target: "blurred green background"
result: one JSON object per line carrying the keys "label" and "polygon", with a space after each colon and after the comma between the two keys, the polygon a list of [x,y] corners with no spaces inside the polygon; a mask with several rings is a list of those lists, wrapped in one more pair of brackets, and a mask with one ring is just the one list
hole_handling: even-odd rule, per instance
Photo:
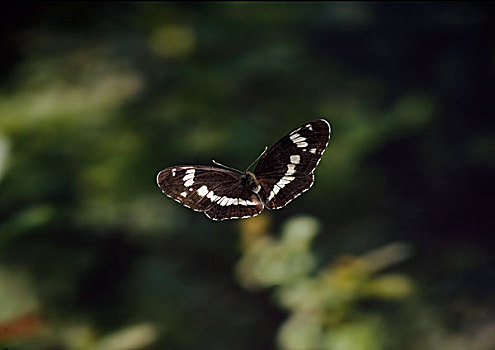
{"label": "blurred green background", "polygon": [[[495,172],[494,103],[495,61],[493,4],[443,3],[39,3],[1,4],[0,174],[0,349],[110,349],[260,349],[307,350],[454,349],[490,350],[495,348],[494,176]],[[156,185],[155,176],[164,167],[181,164],[209,164],[212,159],[243,170],[267,146],[301,123],[323,117],[332,124],[332,138],[316,173],[315,187],[285,208],[242,221],[213,222],[165,197]]]}

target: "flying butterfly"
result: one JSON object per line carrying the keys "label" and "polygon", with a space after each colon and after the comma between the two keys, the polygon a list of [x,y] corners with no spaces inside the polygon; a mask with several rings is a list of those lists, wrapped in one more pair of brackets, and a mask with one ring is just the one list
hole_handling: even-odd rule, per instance
{"label": "flying butterfly", "polygon": [[[323,119],[308,122],[292,131],[283,137],[269,149],[264,151],[248,168],[244,173],[235,169],[230,168],[213,161],[216,164],[225,168],[198,165],[190,166],[173,166],[160,171],[157,176],[157,183],[164,194],[185,206],[199,212],[204,212],[208,218],[217,221],[229,219],[241,219],[256,216],[266,207],[270,209],[278,209],[284,207],[291,201],[309,189],[314,184],[314,171],[320,160],[329,142],[331,129],[329,123]],[[256,166],[252,172],[248,171],[256,161]]]}

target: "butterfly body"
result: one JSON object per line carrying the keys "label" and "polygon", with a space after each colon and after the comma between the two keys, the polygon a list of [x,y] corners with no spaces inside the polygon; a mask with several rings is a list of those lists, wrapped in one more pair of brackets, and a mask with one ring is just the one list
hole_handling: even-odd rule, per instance
{"label": "butterfly body", "polygon": [[310,188],[314,182],[314,172],[328,143],[330,135],[330,126],[326,120],[321,119],[309,122],[297,128],[282,138],[262,155],[253,172],[248,171],[240,174],[233,171],[215,167],[205,166],[177,166],[166,168],[157,174],[157,183],[164,194],[185,206],[196,211],[204,212],[211,220],[220,220],[246,218],[258,215],[266,207],[272,209],[278,209],[283,207]]}
{"label": "butterfly body", "polygon": [[246,186],[246,188],[252,192],[257,193],[261,190],[261,186],[255,175],[251,172],[246,171],[242,176],[241,174],[241,179],[242,183]]}

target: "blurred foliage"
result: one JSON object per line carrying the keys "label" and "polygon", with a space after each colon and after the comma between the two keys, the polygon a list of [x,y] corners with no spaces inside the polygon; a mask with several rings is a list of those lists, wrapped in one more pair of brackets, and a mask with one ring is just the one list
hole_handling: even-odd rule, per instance
{"label": "blurred foliage", "polygon": [[[242,284],[249,288],[269,287],[276,286],[277,302],[291,313],[287,321],[282,325],[279,335],[279,341],[282,349],[293,350],[320,349],[344,349],[365,350],[382,349],[393,334],[386,331],[378,315],[369,315],[359,307],[359,300],[376,298],[395,301],[412,294],[413,284],[409,278],[400,274],[382,274],[374,277],[376,272],[407,257],[408,248],[400,244],[392,244],[361,257],[343,256],[340,260],[312,276],[315,260],[309,249],[309,245],[317,232],[318,222],[310,217],[301,217],[291,219],[285,223],[280,240],[267,236],[261,237],[248,246],[238,266],[238,275]],[[254,230],[250,227],[257,218],[243,223],[242,235],[251,236]]]}
{"label": "blurred foliage", "polygon": [[[493,100],[495,65],[493,4],[469,3],[90,3],[31,3],[27,6],[10,2],[1,5],[0,164],[0,348],[15,349],[217,349],[458,349],[487,350],[495,348],[493,180],[495,174]],[[317,170],[314,188],[283,209],[248,220],[216,223],[165,198],[155,184],[157,171],[177,164],[209,164],[211,158],[243,170],[262,150],[297,125],[322,116],[332,124],[332,139]]]}

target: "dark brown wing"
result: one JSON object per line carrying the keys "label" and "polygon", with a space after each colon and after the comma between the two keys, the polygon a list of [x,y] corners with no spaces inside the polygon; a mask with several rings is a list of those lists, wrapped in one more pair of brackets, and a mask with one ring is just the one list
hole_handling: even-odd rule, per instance
{"label": "dark brown wing", "polygon": [[264,206],[259,197],[254,193],[246,189],[247,188],[243,185],[227,188],[220,188],[215,191],[219,196],[205,212],[206,216],[213,220],[242,219],[258,215],[263,210]]}
{"label": "dark brown wing", "polygon": [[281,139],[265,153],[256,166],[254,172],[255,175],[262,185],[262,189],[258,194],[265,205],[270,209],[277,209],[283,207],[288,203],[311,187],[314,181],[314,170],[318,164],[328,144],[330,136],[330,126],[327,120],[321,119],[308,122],[292,131]]}
{"label": "dark brown wing", "polygon": [[263,210],[263,205],[257,195],[247,190],[243,183],[242,184],[240,175],[228,170],[206,166],[174,166],[162,170],[157,176],[157,183],[164,194],[185,206],[196,211],[204,212],[211,220],[222,220],[240,218],[245,218],[257,215]]}

